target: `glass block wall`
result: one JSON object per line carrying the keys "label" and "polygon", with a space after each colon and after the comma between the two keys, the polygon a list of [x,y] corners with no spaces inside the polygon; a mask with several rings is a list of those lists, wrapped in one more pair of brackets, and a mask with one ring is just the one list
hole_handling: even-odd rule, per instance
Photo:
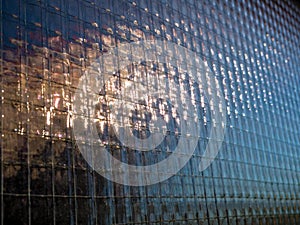
{"label": "glass block wall", "polygon": [[[291,1],[255,1],[141,0],[137,1],[125,0],[71,0],[4,0],[0,2],[1,56],[1,129],[1,224],[91,224],[239,224],[300,224],[300,131],[298,127],[300,123],[300,79],[299,4]],[[212,125],[211,109],[205,96],[199,91],[197,101],[200,130],[199,140],[192,157],[177,174],[159,183],[145,186],[134,186],[118,184],[99,175],[87,162],[80,152],[73,130],[74,98],[80,80],[93,61],[122,44],[136,42],[142,40],[165,40],[186,48],[195,53],[210,69],[225,100],[226,108],[226,123],[224,140],[216,158],[206,170],[200,172],[198,166],[209,139]],[[178,143],[179,136],[175,134],[177,125],[174,121],[161,145],[146,154],[134,148],[127,148],[110,133],[111,122],[107,117],[109,110],[94,106],[101,111],[105,126],[99,129],[99,138],[104,142],[112,155],[129,163],[142,165],[168,158]],[[158,73],[154,65],[133,64],[123,73],[130,75],[147,69]],[[110,76],[113,84],[124,78],[119,72]],[[136,127],[137,136],[143,135],[141,126]],[[189,93],[193,89],[191,84],[185,91]],[[143,120],[137,116],[133,121]],[[160,73],[168,73],[162,68]],[[106,91],[102,97],[110,94]]]}

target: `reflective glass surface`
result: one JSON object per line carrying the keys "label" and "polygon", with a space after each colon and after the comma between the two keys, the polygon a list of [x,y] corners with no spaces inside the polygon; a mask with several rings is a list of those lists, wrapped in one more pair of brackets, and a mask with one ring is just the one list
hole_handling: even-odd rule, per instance
{"label": "reflective glass surface", "polygon": [[[199,224],[300,224],[300,79],[299,4],[291,1],[254,1],[142,0],[138,1],[124,0],[4,0],[0,2],[1,56],[0,86],[1,94],[0,146],[1,152],[1,224]],[[149,122],[155,111],[166,120],[166,133],[161,143],[150,151],[139,151],[138,144],[128,147],[118,139],[112,128],[114,123],[108,99],[114,102],[122,84],[129,87],[128,97],[138,95],[141,83],[147,90],[152,86],[160,90],[173,82],[180,88],[178,102],[183,105],[190,99],[193,105],[199,129],[195,151],[184,167],[168,179],[151,185],[133,186],[120,184],[102,176],[92,168],[78,147],[79,143],[88,146],[87,135],[74,136],[74,118],[78,116],[84,118],[84,109],[74,110],[77,90],[86,86],[79,87],[80,80],[97,59],[123,44],[134,43],[143,40],[158,40],[172,42],[193,52],[211,71],[212,77],[201,83],[191,82],[188,66],[197,67],[192,58],[185,57],[186,64],[179,63],[184,55],[166,52],[165,58],[172,56],[175,64],[148,62],[131,63],[115,73],[107,74],[106,86],[99,93],[99,102],[95,103],[94,117],[99,138],[111,155],[123,162],[138,166],[153,165],[171,156],[178,145],[185,120],[181,120],[171,104],[159,99],[135,104],[136,109],[129,112],[132,131],[137,139],[146,139],[153,130]],[[216,125],[213,110],[220,105],[211,105],[203,90],[206,85],[217,91],[216,97],[225,99],[226,119],[223,124],[225,132],[224,140],[212,140],[221,144],[217,156],[206,170],[199,170],[199,164],[211,137],[211,132]],[[120,64],[120,58],[102,63],[112,67]],[[159,171],[158,176],[162,176],[169,171]],[[146,52],[146,44],[141,52]]]}

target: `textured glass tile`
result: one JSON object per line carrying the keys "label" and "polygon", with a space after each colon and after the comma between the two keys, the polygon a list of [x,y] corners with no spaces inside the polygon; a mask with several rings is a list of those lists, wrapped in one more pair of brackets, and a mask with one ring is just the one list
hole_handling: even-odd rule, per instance
{"label": "textured glass tile", "polygon": [[[296,2],[252,1],[213,1],[207,2],[187,0],[161,1],[157,0],[149,1],[108,0],[100,1],[85,0],[81,1],[34,1],[4,0],[1,6],[0,25],[2,37],[0,43],[1,63],[0,76],[1,108],[0,132],[1,166],[1,224],[211,224],[300,224],[299,210],[299,121],[299,6]],[[112,182],[98,174],[86,161],[79,149],[79,143],[89,149],[93,140],[83,132],[81,138],[75,138],[73,120],[80,115],[81,121],[95,119],[99,138],[107,147],[106,151],[122,162],[137,166],[154,165],[172,156],[181,137],[181,126],[188,125],[170,103],[157,99],[148,105],[143,102],[139,102],[136,110],[131,112],[131,124],[134,128],[133,135],[139,138],[149,135],[151,129],[149,122],[154,110],[159,110],[159,114],[168,122],[166,135],[161,143],[149,151],[137,149],[138,139],[133,144],[136,148],[127,147],[116,136],[112,128],[115,122],[110,117],[113,113],[111,102],[115,102],[123,84],[133,85],[128,93],[129,97],[140,97],[140,87],[144,85],[148,89],[168,89],[168,84],[174,81],[178,84],[178,104],[184,104],[191,99],[196,109],[199,131],[193,130],[192,134],[198,133],[198,143],[189,161],[177,174],[162,182],[147,186],[133,187]],[[127,54],[130,65],[115,72],[106,74],[108,81],[104,89],[98,92],[99,99],[94,112],[85,118],[87,107],[74,112],[78,84],[85,72],[95,60],[122,44],[155,39],[169,41],[192,51],[207,65],[218,82],[218,98],[225,97],[226,119],[225,135],[218,156],[206,170],[199,172],[199,164],[210,140],[210,134],[214,126],[214,110],[205,94],[205,86],[214,84],[212,78],[204,80],[198,84],[189,80],[190,73],[199,66],[187,53],[183,54],[174,50],[161,53],[165,61],[172,59],[175,65],[152,62],[134,62],[135,51]],[[123,59],[117,57],[100,62],[110,68],[119,66]],[[165,175],[169,171],[157,171],[156,177]],[[82,128],[90,129],[88,124],[82,122]],[[105,161],[106,168],[112,165],[112,161]],[[140,54],[146,54],[145,45]],[[136,79],[135,74],[141,75],[141,80]],[[192,148],[189,141],[184,147]],[[148,110],[140,110],[146,105]],[[93,73],[100,73],[96,68]],[[182,59],[187,63],[180,63]]]}

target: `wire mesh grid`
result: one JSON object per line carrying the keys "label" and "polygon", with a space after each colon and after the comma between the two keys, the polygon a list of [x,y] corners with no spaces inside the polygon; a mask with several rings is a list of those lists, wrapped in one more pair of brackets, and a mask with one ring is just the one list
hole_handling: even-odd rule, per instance
{"label": "wire mesh grid", "polygon": [[[299,104],[299,54],[299,5],[289,1],[200,1],[193,0],[155,1],[119,1],[107,0],[103,1],[25,0],[3,0],[1,4],[1,161],[1,224],[206,224],[299,224],[300,160],[299,156],[300,138],[298,125],[300,121]],[[111,182],[94,171],[81,155],[74,138],[72,119],[74,96],[79,80],[91,62],[120,44],[153,39],[167,40],[190,49],[203,59],[219,82],[226,101],[227,117],[226,133],[218,156],[207,170],[199,172],[198,165],[209,138],[209,131],[212,125],[210,110],[206,98],[199,93],[198,100],[201,129],[198,144],[193,156],[184,168],[168,180],[149,186],[132,187]],[[149,153],[126,148],[105,130],[101,131],[112,155],[124,161],[141,165],[154,163],[168,157],[176,146],[175,123],[170,128],[170,137],[160,147]],[[135,70],[147,71],[155,67],[132,65],[124,73],[128,75]],[[122,80],[121,75],[112,75],[112,81]],[[104,115],[105,126],[109,129],[110,121]]]}

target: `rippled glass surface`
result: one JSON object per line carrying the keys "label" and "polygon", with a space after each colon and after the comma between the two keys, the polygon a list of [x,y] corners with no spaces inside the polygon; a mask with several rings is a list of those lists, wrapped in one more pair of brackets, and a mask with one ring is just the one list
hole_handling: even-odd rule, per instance
{"label": "rippled glass surface", "polygon": [[[59,0],[3,0],[0,5],[1,21],[1,72],[0,84],[1,96],[0,145],[1,153],[1,224],[161,224],[300,224],[300,89],[300,79],[299,4],[289,1],[240,1],[142,0],[138,1],[122,0],[69,1]],[[133,62],[115,73],[109,74],[105,87],[99,91],[99,102],[95,103],[94,121],[100,139],[110,154],[123,162],[138,166],[153,165],[171,156],[181,137],[181,124],[185,122],[180,119],[170,103],[157,99],[135,103],[135,107],[128,113],[130,125],[136,138],[146,139],[153,130],[148,121],[157,113],[167,121],[165,137],[161,143],[150,151],[142,151],[138,148],[125,146],[118,138],[112,127],[114,123],[109,103],[115,101],[121,87],[128,87],[129,97],[137,94],[141,87],[162,89],[161,82],[167,87],[172,80],[180,86],[180,103],[184,104],[187,99],[192,99],[193,105],[197,110],[195,116],[199,124],[198,143],[192,156],[184,167],[167,180],[147,186],[134,186],[118,184],[98,174],[87,162],[81,153],[77,143],[86,143],[86,135],[74,137],[74,117],[81,113],[73,109],[80,80],[95,60],[122,44],[137,42],[144,40],[160,40],[172,42],[195,53],[211,71],[213,76],[205,82],[211,85],[215,79],[219,85],[215,87],[225,100],[226,112],[225,135],[220,148],[217,156],[206,170],[199,171],[199,165],[210,138],[210,133],[214,126],[214,109],[203,92],[203,83],[196,84],[189,80],[189,71],[184,63],[171,67],[168,63],[146,62]],[[116,66],[121,62],[117,60],[104,62],[107,66]],[[183,55],[173,54],[175,62]],[[187,64],[194,60],[186,58]]]}

